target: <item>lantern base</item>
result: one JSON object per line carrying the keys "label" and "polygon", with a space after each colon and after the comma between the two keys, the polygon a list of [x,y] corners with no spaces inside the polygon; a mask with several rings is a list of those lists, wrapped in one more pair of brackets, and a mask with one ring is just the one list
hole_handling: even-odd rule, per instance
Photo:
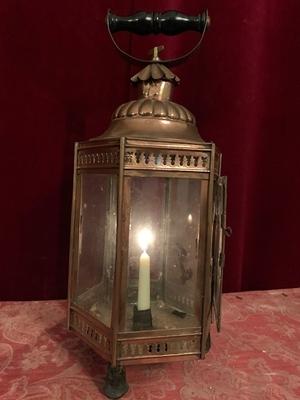
{"label": "lantern base", "polygon": [[106,396],[111,399],[117,399],[123,396],[128,390],[128,384],[126,378],[126,372],[124,367],[120,366],[113,367],[109,363],[107,370],[103,391]]}
{"label": "lantern base", "polygon": [[138,310],[136,305],[134,305],[133,316],[133,330],[137,331],[151,329],[152,327],[152,318],[151,309],[145,310]]}

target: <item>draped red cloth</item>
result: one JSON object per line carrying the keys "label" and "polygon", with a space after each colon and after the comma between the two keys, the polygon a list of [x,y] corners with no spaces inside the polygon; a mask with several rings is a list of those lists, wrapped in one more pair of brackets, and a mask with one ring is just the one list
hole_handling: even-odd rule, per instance
{"label": "draped red cloth", "polygon": [[[300,398],[299,367],[299,347],[298,334],[300,327],[300,288],[268,291],[235,293],[225,294],[223,298],[223,313],[222,334],[218,335],[213,328],[212,337],[212,347],[204,360],[196,360],[148,365],[132,365],[125,368],[130,391],[121,399],[128,400],[207,400],[213,399],[232,400],[295,400]],[[63,299],[50,301],[0,302],[0,400],[107,400],[103,393],[107,363],[79,338],[66,329],[67,302]]]}
{"label": "draped red cloth", "polygon": [[[31,299],[64,298],[67,292],[68,255],[74,142],[95,136],[104,131],[115,108],[134,94],[128,79],[137,69],[115,51],[107,35],[104,20],[108,7],[121,16],[143,9],[147,11],[175,9],[194,15],[208,7],[213,22],[199,51],[186,62],[173,70],[183,79],[175,97],[195,114],[202,138],[217,144],[224,154],[223,172],[229,179],[228,222],[235,234],[228,240],[225,270],[225,291],[232,291],[300,286],[300,270],[298,266],[299,210],[299,140],[300,2],[296,0],[270,0],[153,1],[42,0],[2,0],[0,7],[0,84],[1,166],[1,268],[0,299]],[[198,35],[186,33],[172,38],[159,37],[150,39],[118,33],[119,43],[134,54],[146,57],[148,49],[153,45],[165,43],[166,49],[162,57],[175,56],[190,48],[197,41]]]}

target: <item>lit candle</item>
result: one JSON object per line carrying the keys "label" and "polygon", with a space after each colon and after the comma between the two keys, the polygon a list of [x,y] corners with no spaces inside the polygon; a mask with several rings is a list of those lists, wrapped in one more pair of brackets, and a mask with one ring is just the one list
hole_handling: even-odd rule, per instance
{"label": "lit candle", "polygon": [[191,224],[193,220],[192,215],[193,214],[189,214],[187,220],[188,218],[188,223]]}
{"label": "lit candle", "polygon": [[146,228],[139,232],[138,237],[138,242],[142,250],[142,253],[139,260],[139,269],[138,292],[138,297],[137,308],[140,312],[140,310],[146,310],[150,309],[150,257],[147,253],[148,246],[153,240],[153,236],[150,230]]}

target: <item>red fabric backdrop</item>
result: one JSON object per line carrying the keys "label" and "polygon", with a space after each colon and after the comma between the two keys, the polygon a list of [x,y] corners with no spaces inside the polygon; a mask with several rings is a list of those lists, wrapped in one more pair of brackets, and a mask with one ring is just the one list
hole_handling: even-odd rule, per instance
{"label": "red fabric backdrop", "polygon": [[[165,1],[31,0],[2,0],[0,4],[0,83],[1,165],[1,270],[0,299],[33,299],[64,298],[67,292],[68,251],[72,177],[73,142],[95,136],[107,127],[112,111],[133,94],[128,79],[136,69],[118,55],[109,40],[103,21],[108,7],[122,16],[141,9],[159,11],[174,9],[193,14],[207,7],[212,18],[212,25],[199,52],[174,71],[182,78],[182,85],[177,90],[176,100],[187,106],[196,115],[202,136],[217,143],[224,155],[223,171],[229,178],[228,221],[235,233],[227,243],[227,256],[225,270],[225,291],[231,291],[299,286],[300,282],[298,236],[299,226],[299,138],[300,4],[299,0],[257,0]],[[143,56],[151,45],[167,43],[166,56],[173,56],[190,47],[197,38],[197,34],[184,34],[175,38],[145,40],[119,33],[120,44]]]}

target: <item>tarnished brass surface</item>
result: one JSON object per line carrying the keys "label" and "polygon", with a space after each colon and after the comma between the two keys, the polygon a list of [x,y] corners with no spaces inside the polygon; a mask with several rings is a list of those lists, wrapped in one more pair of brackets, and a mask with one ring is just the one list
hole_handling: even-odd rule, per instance
{"label": "tarnished brass surface", "polygon": [[[160,362],[199,358],[204,358],[209,340],[213,299],[218,328],[220,327],[220,312],[221,278],[224,256],[224,236],[219,235],[226,223],[225,218],[226,201],[224,200],[221,216],[217,229],[214,224],[218,199],[214,192],[221,172],[221,156],[216,149],[214,144],[205,142],[200,137],[193,114],[184,107],[171,101],[172,90],[179,80],[169,69],[154,63],[132,77],[138,88],[138,99],[120,105],[114,113],[109,127],[103,135],[77,144],[75,151],[73,206],[71,234],[69,290],[69,327],[115,367],[128,364]],[[136,332],[124,329],[126,323],[125,319],[127,284],[131,196],[130,181],[134,177],[146,178],[154,177],[198,179],[202,181],[203,188],[195,200],[201,209],[201,228],[198,242],[199,262],[196,275],[198,291],[197,324],[192,323],[186,327],[178,320],[172,329],[162,329],[163,324],[158,324],[159,329],[153,329]],[[94,309],[86,310],[74,302],[75,290],[78,278],[79,261],[81,183],[83,174],[111,174],[118,177],[118,188],[116,250],[116,260],[113,281],[113,298],[111,324],[104,325],[104,321],[97,320]],[[220,267],[216,270],[216,261]]]}
{"label": "tarnished brass surface", "polygon": [[159,139],[177,140],[203,142],[197,129],[194,115],[183,106],[170,100],[173,87],[179,82],[179,78],[166,67],[159,64],[151,64],[131,78],[138,86],[138,98],[123,104],[119,106],[113,114],[111,124],[104,134],[93,140],[101,140],[109,138],[132,137]]}
{"label": "tarnished brass surface", "polygon": [[[154,85],[144,86],[145,96],[140,99],[126,103],[117,109],[113,116],[113,120],[128,118],[133,118],[137,120],[139,118],[151,118],[153,123],[155,119],[168,120],[172,123],[177,122],[182,122],[191,125],[195,125],[195,118],[186,108],[168,100],[164,100],[161,96],[161,86],[155,87]],[[150,90],[157,91],[156,97],[147,94]]]}
{"label": "tarnished brass surface", "polygon": [[177,355],[181,354],[186,355],[200,355],[200,342],[201,334],[197,335],[188,335],[184,337],[176,337],[154,338],[149,340],[141,339],[121,341],[118,345],[118,360],[123,361],[131,359],[149,359],[157,357],[157,356],[162,357]]}
{"label": "tarnished brass surface", "polygon": [[94,349],[98,353],[106,360],[111,361],[111,345],[112,347],[111,335],[108,331],[107,328],[97,322],[97,325],[94,320],[89,317],[89,315],[74,309],[73,305],[70,310],[70,315],[69,328],[71,329]]}
{"label": "tarnished brass surface", "polygon": [[135,116],[137,117],[126,117],[113,120],[107,131],[97,139],[103,139],[109,137],[130,137],[166,139],[170,140],[175,139],[181,139],[192,140],[202,142],[196,126],[192,124],[178,120],[173,120],[167,117]]}

